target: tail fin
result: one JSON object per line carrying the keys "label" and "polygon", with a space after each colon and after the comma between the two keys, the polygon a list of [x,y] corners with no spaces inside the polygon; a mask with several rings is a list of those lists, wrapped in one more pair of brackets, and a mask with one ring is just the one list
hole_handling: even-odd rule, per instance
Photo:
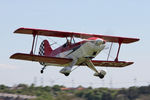
{"label": "tail fin", "polygon": [[44,40],[41,44],[39,50],[39,55],[45,56],[49,56],[52,51],[52,47],[51,49],[49,42],[46,40]]}
{"label": "tail fin", "polygon": [[[49,56],[52,51],[52,47],[51,49],[49,42],[46,40],[44,40],[40,45],[39,51],[39,55],[44,56]],[[41,65],[45,65],[45,63],[44,62],[40,62]]]}

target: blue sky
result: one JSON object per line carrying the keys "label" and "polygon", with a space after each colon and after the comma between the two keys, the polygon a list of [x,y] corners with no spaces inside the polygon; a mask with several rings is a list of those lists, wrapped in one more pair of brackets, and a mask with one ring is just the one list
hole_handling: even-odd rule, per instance
{"label": "blue sky", "polygon": [[[1,47],[0,68],[0,84],[15,85],[13,84],[24,83],[31,84],[36,76],[37,81],[37,85],[43,84],[39,81],[44,80],[44,85],[52,85],[52,80],[55,80],[54,84],[59,84],[69,86],[75,86],[80,85],[87,86],[91,85],[94,87],[101,87],[105,86],[109,87],[109,84],[112,79],[113,83],[113,87],[126,87],[130,86],[134,84],[134,79],[137,78],[137,85],[145,85],[149,84],[150,80],[148,76],[150,76],[149,70],[150,52],[149,54],[150,48],[149,44],[150,42],[149,38],[150,36],[150,12],[149,14],[150,6],[150,0],[86,0],[43,0],[45,1],[37,0],[12,0],[14,1],[7,0],[3,1],[1,0],[0,7],[1,16],[0,17],[0,25],[1,27],[0,32],[1,36],[0,43]],[[66,77],[59,73],[60,68],[54,67],[48,67],[45,71],[44,76],[39,73],[41,67],[38,63],[22,61],[12,60],[9,59],[9,56],[17,52],[24,52],[29,53],[31,47],[32,37],[25,35],[13,34],[13,31],[20,27],[25,27],[47,29],[67,31],[81,32],[90,33],[100,34],[121,36],[132,37],[137,37],[141,39],[139,42],[132,44],[122,46],[121,50],[120,59],[122,60],[133,61],[136,63],[128,67],[119,69],[117,68],[107,68],[108,73],[105,79],[101,80],[93,76],[94,72],[85,67],[78,68],[78,69],[71,73],[70,77]],[[64,39],[50,38],[50,42],[54,42],[51,39],[58,42],[58,44],[65,42]],[[98,60],[107,55],[100,54],[97,58]],[[40,43],[45,37],[42,37],[39,42]],[[59,45],[54,45],[51,47],[55,48]],[[116,52],[115,51],[115,45],[112,53]]]}

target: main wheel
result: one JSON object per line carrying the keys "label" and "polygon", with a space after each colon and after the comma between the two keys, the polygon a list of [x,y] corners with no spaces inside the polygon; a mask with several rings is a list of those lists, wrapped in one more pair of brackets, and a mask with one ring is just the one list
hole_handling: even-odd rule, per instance
{"label": "main wheel", "polygon": [[69,76],[70,73],[64,73],[65,76]]}
{"label": "main wheel", "polygon": [[103,79],[104,77],[104,75],[100,73],[99,75],[98,75],[100,79]]}

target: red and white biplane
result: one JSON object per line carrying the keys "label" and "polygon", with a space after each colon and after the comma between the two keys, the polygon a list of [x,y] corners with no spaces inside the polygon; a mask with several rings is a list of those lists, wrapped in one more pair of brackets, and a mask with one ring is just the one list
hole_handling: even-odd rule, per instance
{"label": "red and white biplane", "polygon": [[[19,53],[14,54],[9,58],[13,59],[26,60],[31,61],[40,62],[41,65],[43,65],[43,69],[42,67],[41,72],[42,74],[46,66],[60,66],[64,67],[60,70],[60,73],[65,74],[63,75],[67,76],[71,73],[73,65],[74,66],[86,66],[95,71],[95,74],[94,75],[99,77],[103,79],[106,74],[106,72],[107,71],[103,70],[98,71],[95,67],[124,67],[133,64],[133,62],[119,61],[118,59],[120,48],[122,43],[126,44],[138,41],[140,40],[137,38],[129,38],[125,37],[109,36],[104,35],[88,34],[84,33],[68,32],[59,31],[51,30],[38,29],[26,28],[19,28],[13,33],[26,34],[33,35],[33,41],[31,51],[29,54]],[[67,42],[54,50],[51,47],[48,41],[46,40],[43,41],[40,46],[39,53],[40,54],[36,54],[33,52],[36,47],[35,44],[36,46],[35,40],[36,42],[36,36],[40,36],[39,35],[43,36],[47,36],[65,38],[70,37],[70,40],[67,39]],[[118,43],[119,45],[116,58],[114,61],[102,60],[91,60],[94,58],[105,48],[106,44],[106,42]],[[83,39],[85,40],[75,43],[74,37]]]}

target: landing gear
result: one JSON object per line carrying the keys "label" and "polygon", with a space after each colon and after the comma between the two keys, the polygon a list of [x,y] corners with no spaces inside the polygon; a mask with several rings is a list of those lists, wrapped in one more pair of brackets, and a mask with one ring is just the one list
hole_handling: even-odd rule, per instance
{"label": "landing gear", "polygon": [[101,79],[103,79],[105,77],[106,73],[107,72],[103,70],[99,70],[101,71],[95,73],[94,76],[96,76],[100,78]]}
{"label": "landing gear", "polygon": [[45,66],[41,69],[40,73],[41,72],[42,75],[44,73],[44,69],[47,67]]}

